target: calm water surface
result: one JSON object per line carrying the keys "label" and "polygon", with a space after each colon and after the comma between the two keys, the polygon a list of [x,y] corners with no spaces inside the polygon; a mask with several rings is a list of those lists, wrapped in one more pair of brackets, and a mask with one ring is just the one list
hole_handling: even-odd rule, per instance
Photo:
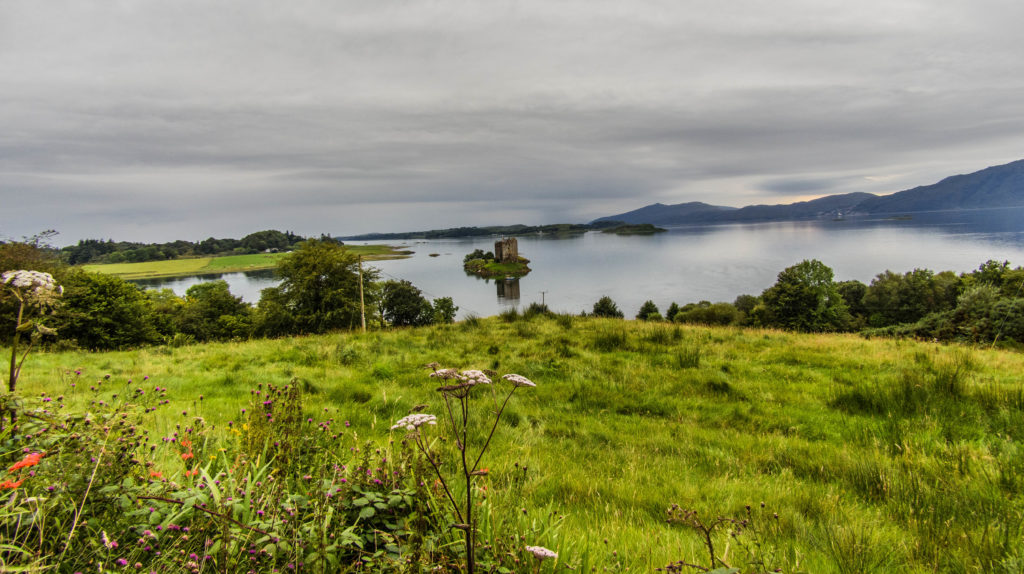
{"label": "calm water surface", "polygon": [[[1007,260],[1016,265],[1024,264],[1024,208],[917,214],[908,220],[853,219],[829,221],[678,227],[654,236],[623,237],[592,232],[575,238],[519,237],[519,252],[530,260],[531,274],[517,281],[485,280],[466,275],[461,269],[463,256],[477,248],[492,250],[494,238],[415,241],[403,243],[416,253],[409,259],[368,263],[380,271],[382,278],[408,279],[429,297],[450,296],[460,308],[459,315],[493,316],[506,308],[543,301],[555,311],[578,313],[589,308],[603,295],[612,297],[627,316],[634,316],[644,301],[651,298],[663,311],[672,302],[731,301],[741,294],[757,294],[773,284],[779,271],[802,260],[816,258],[833,268],[837,280],[857,279],[866,283],[884,270],[903,272],[918,268],[963,272],[972,270],[988,259]],[[260,289],[277,284],[271,271],[180,278],[145,283],[149,287],[168,287],[180,294],[200,281],[222,278],[229,282],[232,292],[251,302],[258,301]]]}

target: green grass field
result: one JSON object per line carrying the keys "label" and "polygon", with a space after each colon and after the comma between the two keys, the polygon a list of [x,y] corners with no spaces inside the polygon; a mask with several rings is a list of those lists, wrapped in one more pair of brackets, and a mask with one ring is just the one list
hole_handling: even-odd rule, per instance
{"label": "green grass field", "polygon": [[[90,272],[116,275],[128,280],[139,279],[196,275],[211,273],[223,273],[271,269],[277,267],[277,262],[285,253],[256,254],[215,257],[181,259],[135,263],[109,264],[96,264],[84,265],[83,269]],[[366,261],[402,258],[407,257],[409,252],[385,245],[368,245],[366,246],[348,246],[349,250],[364,257]]]}
{"label": "green grass field", "polygon": [[[87,387],[109,374],[114,385],[131,380],[170,389],[159,432],[169,431],[187,411],[223,428],[250,404],[250,390],[259,383],[302,382],[309,413],[328,411],[349,423],[360,438],[383,442],[402,437],[388,427],[418,403],[440,416],[440,400],[424,363],[512,372],[531,378],[538,388],[516,391],[485,461],[495,512],[514,513],[538,533],[535,542],[561,552],[559,562],[580,570],[649,572],[674,560],[707,563],[702,538],[691,528],[666,524],[666,508],[675,503],[708,521],[719,515],[743,518],[751,504],[755,529],[732,541],[724,528],[715,532],[716,551],[736,567],[745,563],[744,539],[772,566],[787,572],[1020,572],[1024,564],[1024,357],[1018,352],[889,340],[867,340],[851,335],[804,335],[774,331],[709,328],[561,316],[475,319],[451,326],[102,353],[38,353],[28,357],[19,388],[28,396],[63,394],[83,407],[95,398]],[[521,467],[528,467],[521,498],[501,495]],[[83,371],[72,391],[72,369]],[[475,403],[486,411],[491,398]],[[179,470],[168,460],[164,472]]]}

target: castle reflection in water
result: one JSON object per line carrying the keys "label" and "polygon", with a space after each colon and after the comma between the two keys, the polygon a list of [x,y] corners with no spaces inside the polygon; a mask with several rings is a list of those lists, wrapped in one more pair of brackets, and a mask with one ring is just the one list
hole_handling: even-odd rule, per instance
{"label": "castle reflection in water", "polygon": [[517,278],[507,278],[503,280],[501,279],[495,281],[497,290],[497,297],[499,302],[506,301],[518,301],[520,298],[520,280]]}

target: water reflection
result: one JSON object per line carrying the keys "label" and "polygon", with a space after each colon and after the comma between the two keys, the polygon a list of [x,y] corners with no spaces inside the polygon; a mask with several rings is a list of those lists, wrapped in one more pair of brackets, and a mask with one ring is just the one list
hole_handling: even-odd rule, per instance
{"label": "water reflection", "polygon": [[159,289],[168,288],[174,291],[177,295],[182,296],[187,292],[188,288],[200,283],[218,280],[224,280],[228,282],[231,293],[242,297],[244,301],[254,304],[259,301],[261,291],[266,288],[275,286],[280,282],[272,269],[239,272],[207,274],[183,277],[140,279],[129,281],[146,289]]}
{"label": "water reflection", "polygon": [[498,303],[511,304],[519,303],[520,298],[520,278],[496,279],[497,295]]}

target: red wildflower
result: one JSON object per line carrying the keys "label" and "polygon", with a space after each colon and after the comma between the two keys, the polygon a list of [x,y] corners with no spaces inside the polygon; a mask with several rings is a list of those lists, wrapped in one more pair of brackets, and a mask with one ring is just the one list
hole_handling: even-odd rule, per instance
{"label": "red wildflower", "polygon": [[194,457],[194,455],[190,450],[189,452],[183,453],[181,455],[182,460],[186,460],[190,459]]}
{"label": "red wildflower", "polygon": [[9,470],[9,472],[13,472],[22,468],[30,467],[36,465],[44,455],[44,453],[33,453],[25,456],[24,459],[14,464]]}
{"label": "red wildflower", "polygon": [[162,478],[162,473],[158,471],[154,470],[153,470],[149,472],[150,477],[157,478]]}
{"label": "red wildflower", "polygon": [[14,489],[20,486],[24,480],[13,481],[9,479],[0,484],[0,489]]}
{"label": "red wildflower", "polygon": [[199,469],[187,470],[185,472],[185,477],[197,475],[199,471],[198,470]]}

